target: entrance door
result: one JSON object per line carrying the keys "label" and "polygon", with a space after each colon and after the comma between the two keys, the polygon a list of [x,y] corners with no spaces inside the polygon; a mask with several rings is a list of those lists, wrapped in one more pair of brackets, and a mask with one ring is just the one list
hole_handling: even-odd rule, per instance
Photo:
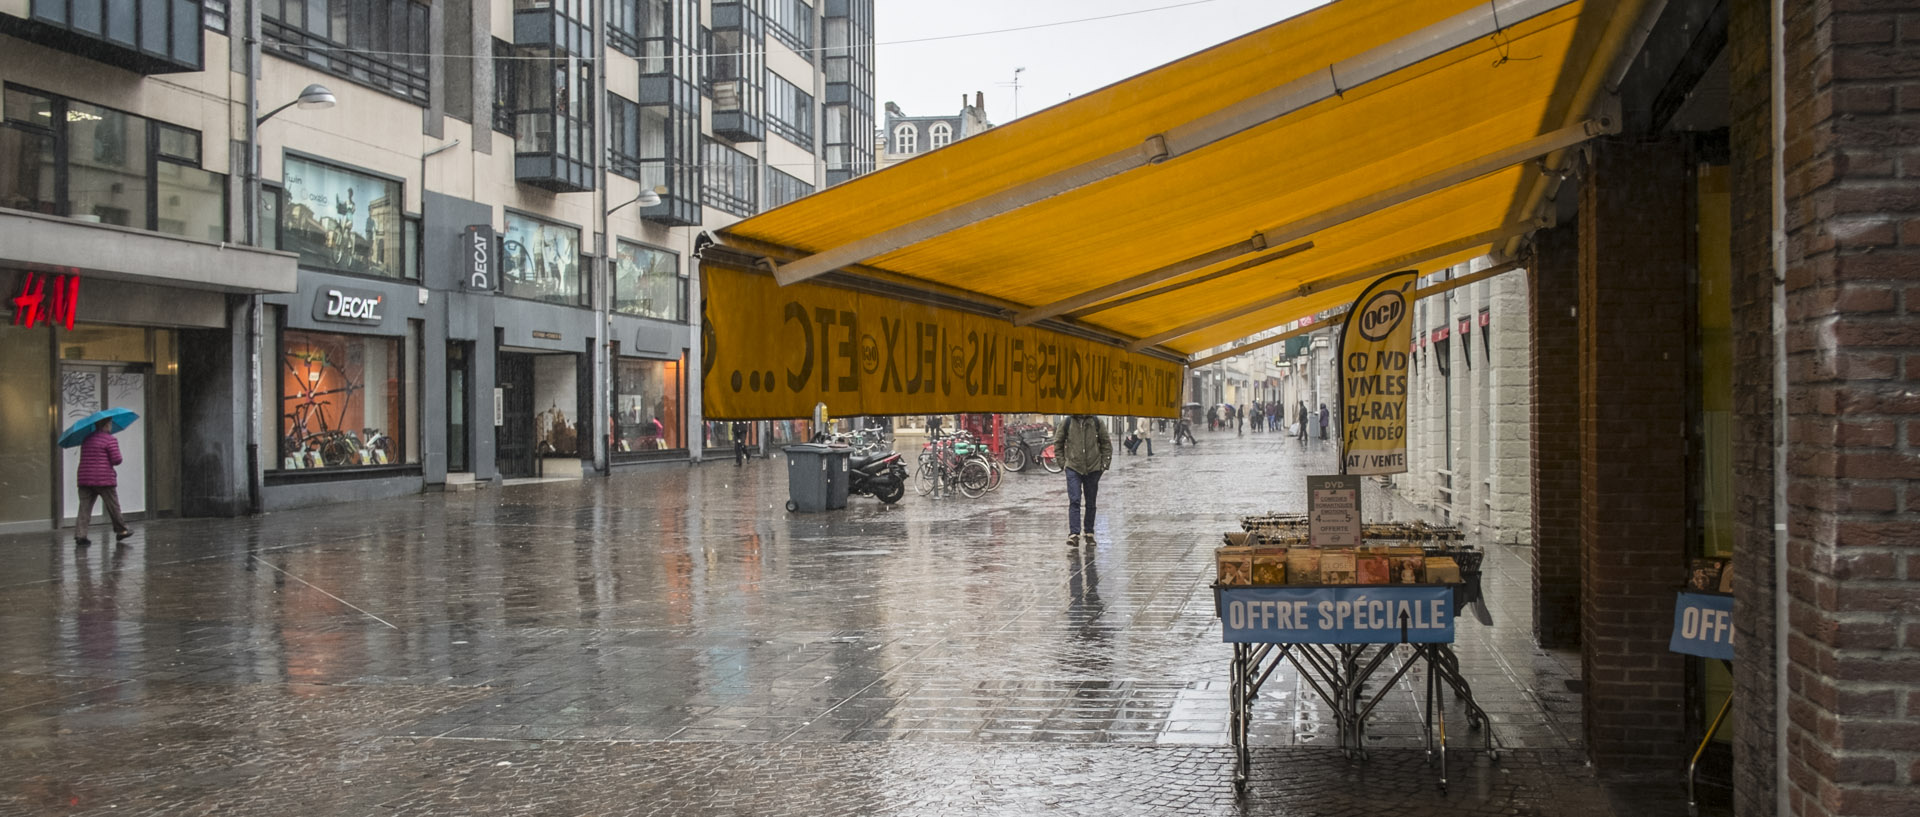
{"label": "entrance door", "polygon": [[469,399],[470,343],[456,341],[447,343],[447,470],[451,473],[471,472],[470,455],[471,408]]}
{"label": "entrance door", "polygon": [[503,423],[497,430],[496,446],[498,453],[497,466],[502,477],[511,478],[536,476],[534,415],[535,409],[533,356],[525,353],[497,352],[496,363],[498,386],[502,389]]}
{"label": "entrance door", "polygon": [[[124,461],[117,467],[118,495],[123,513],[131,515],[147,510],[147,450],[146,429],[152,421],[147,403],[148,379],[141,365],[63,363],[61,367],[60,398],[60,431],[88,415],[107,408],[127,408],[139,414],[141,419],[115,435]],[[80,448],[63,449],[63,519],[72,519],[78,514],[78,499],[74,476],[77,472]],[[95,513],[104,513],[104,505],[96,504]]]}

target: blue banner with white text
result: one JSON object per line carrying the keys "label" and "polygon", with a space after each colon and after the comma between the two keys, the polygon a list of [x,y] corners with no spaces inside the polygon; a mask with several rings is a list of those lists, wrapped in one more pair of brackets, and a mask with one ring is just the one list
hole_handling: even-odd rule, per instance
{"label": "blue banner with white text", "polygon": [[1670,641],[1669,651],[1707,658],[1714,658],[1731,661],[1734,656],[1733,598],[1729,595],[1688,592],[1677,593],[1672,634]]}
{"label": "blue banner with white text", "polygon": [[1454,639],[1453,591],[1450,586],[1304,586],[1296,587],[1222,587],[1217,590],[1225,643],[1304,643],[1327,644],[1405,643],[1451,643]]}

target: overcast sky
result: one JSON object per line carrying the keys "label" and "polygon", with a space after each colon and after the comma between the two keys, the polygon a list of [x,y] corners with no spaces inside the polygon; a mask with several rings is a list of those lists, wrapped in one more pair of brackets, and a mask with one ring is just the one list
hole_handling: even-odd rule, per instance
{"label": "overcast sky", "polygon": [[907,115],[957,114],[962,97],[984,92],[990,122],[1003,125],[1015,118],[1014,69],[1025,68],[1019,74],[1018,113],[1024,116],[1318,6],[1317,0],[876,0],[876,42],[877,126],[884,123],[884,102],[895,101]]}

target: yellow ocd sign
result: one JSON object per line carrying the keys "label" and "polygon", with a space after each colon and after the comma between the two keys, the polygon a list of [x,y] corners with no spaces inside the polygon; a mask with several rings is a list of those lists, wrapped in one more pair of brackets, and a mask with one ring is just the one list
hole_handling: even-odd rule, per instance
{"label": "yellow ocd sign", "polygon": [[1342,432],[1343,473],[1353,475],[1393,474],[1406,472],[1406,400],[1411,332],[1411,293],[1418,274],[1414,271],[1401,271],[1379,278],[1355,300],[1342,328],[1339,359]]}
{"label": "yellow ocd sign", "polygon": [[837,416],[994,412],[1088,413],[1173,418],[1178,410],[1182,365],[1046,330],[1015,326],[1004,320],[814,284],[780,286],[765,274],[707,264],[702,270],[704,414],[711,419],[740,420],[806,417],[822,402]]}

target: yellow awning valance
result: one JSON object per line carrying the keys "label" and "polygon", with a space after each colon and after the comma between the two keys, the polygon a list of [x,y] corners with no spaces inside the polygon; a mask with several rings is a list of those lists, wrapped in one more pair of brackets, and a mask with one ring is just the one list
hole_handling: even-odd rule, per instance
{"label": "yellow awning valance", "polygon": [[1595,104],[1608,67],[1631,31],[1634,0],[1339,0],[1331,4],[722,229],[721,244],[765,259],[782,285],[833,273],[968,300],[1015,325],[1085,330],[1135,350],[1186,356],[1345,302],[1380,274],[1397,269],[1431,270],[1489,253],[1538,225],[1542,161],[1614,126]]}

